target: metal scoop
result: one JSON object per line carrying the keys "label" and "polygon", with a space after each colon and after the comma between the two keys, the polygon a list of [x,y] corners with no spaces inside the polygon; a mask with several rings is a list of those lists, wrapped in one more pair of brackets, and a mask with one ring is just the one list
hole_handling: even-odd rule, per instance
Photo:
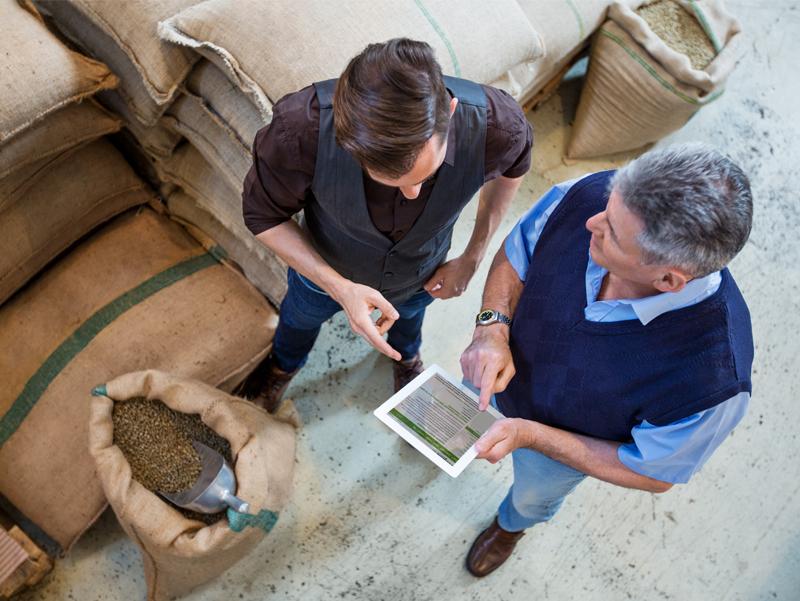
{"label": "metal scoop", "polygon": [[192,488],[181,492],[171,493],[159,491],[162,496],[178,506],[206,514],[216,513],[222,511],[228,506],[238,513],[248,513],[250,504],[234,496],[236,489],[236,482],[233,470],[226,460],[218,452],[194,440],[192,444],[199,456],[201,463],[201,472],[196,482]]}

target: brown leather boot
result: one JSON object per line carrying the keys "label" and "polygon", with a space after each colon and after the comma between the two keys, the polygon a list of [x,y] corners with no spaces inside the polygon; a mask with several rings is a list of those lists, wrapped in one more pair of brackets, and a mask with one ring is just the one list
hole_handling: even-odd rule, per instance
{"label": "brown leather boot", "polygon": [[491,525],[476,538],[467,556],[467,567],[470,573],[479,577],[485,576],[492,572],[502,565],[512,553],[518,541],[525,535],[525,531],[517,532],[508,532],[501,528],[496,516]]}
{"label": "brown leather boot", "polygon": [[414,357],[402,361],[393,360],[394,382],[394,390],[397,392],[425,370],[424,369],[419,352]]}
{"label": "brown leather boot", "polygon": [[270,354],[234,391],[234,394],[251,401],[258,406],[271,413],[275,411],[280,403],[283,395],[293,377],[299,372],[300,368],[290,372],[280,371]]}

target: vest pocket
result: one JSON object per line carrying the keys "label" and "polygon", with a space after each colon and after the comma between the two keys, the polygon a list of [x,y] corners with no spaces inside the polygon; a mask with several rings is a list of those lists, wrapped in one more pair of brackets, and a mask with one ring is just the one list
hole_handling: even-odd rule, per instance
{"label": "vest pocket", "polygon": [[445,260],[450,247],[450,243],[446,246],[431,259],[422,264],[417,271],[417,276],[430,276]]}

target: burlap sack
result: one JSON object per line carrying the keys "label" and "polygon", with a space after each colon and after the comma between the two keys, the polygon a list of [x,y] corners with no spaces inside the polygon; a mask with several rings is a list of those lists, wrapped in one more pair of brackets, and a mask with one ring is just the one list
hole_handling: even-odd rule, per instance
{"label": "burlap sack", "polygon": [[165,119],[172,129],[186,138],[220,174],[224,176],[232,189],[241,189],[243,181],[252,164],[252,153],[235,132],[205,104],[202,98],[185,91],[170,107],[165,114]]}
{"label": "burlap sack", "polygon": [[[73,147],[119,130],[121,121],[93,100],[89,99],[82,102],[70,104],[50,114],[46,118],[36,122],[22,132],[4,144],[0,143],[0,181],[21,167],[48,157],[54,157]],[[0,209],[4,203],[0,199]]]}
{"label": "burlap sack", "polygon": [[609,18],[593,39],[588,69],[567,152],[570,158],[587,158],[637,148],[656,141],[680,128],[703,106],[715,100],[723,93],[725,85],[739,55],[741,26],[737,20],[726,11],[722,0],[704,0],[700,2],[677,0],[691,14],[695,16],[714,44],[719,55],[703,70],[692,69],[688,57],[673,50],[652,32],[646,22],[628,7],[618,2],[609,8]]}
{"label": "burlap sack", "polygon": [[257,131],[270,123],[268,116],[262,116],[258,109],[239,88],[233,85],[218,67],[206,59],[202,59],[194,68],[185,82],[185,89],[190,93],[202,99],[208,109],[220,119],[238,138],[240,142],[246,146],[248,150],[252,152],[252,147]]}
{"label": "burlap sack", "polygon": [[219,252],[207,253],[181,226],[145,207],[125,213],[77,246],[0,309],[0,480],[0,493],[67,551],[107,505],[88,445],[88,422],[92,387],[133,371],[156,369],[197,379],[230,391],[268,353],[278,317],[267,301],[241,275],[218,262]]}
{"label": "burlap sack", "polygon": [[156,32],[158,23],[201,1],[197,0],[162,0],[155,2],[144,0],[126,0],[122,3],[105,0],[36,0],[36,4],[51,14],[59,29],[91,56],[106,63],[120,79],[120,91],[136,116],[144,125],[152,126],[174,96],[197,56],[181,47],[161,43]]}
{"label": "burlap sack", "polygon": [[[174,208],[181,207],[175,214],[199,227],[214,239],[223,244],[251,280],[259,282],[258,288],[278,307],[286,292],[286,264],[257,240],[244,224],[241,202],[241,190],[232,188],[225,178],[210,165],[192,144],[184,143],[178,147],[172,157],[165,161],[157,161],[155,165],[160,178],[181,188],[190,196],[199,209],[213,217],[214,222],[209,222],[205,217],[179,198],[167,203]],[[257,269],[251,268],[253,260],[257,260],[263,264]],[[217,232],[215,222],[219,222],[223,229]],[[235,246],[231,238],[239,242]],[[222,242],[230,240],[227,246]]]}
{"label": "burlap sack", "polygon": [[[519,5],[542,39],[546,52],[543,56],[531,61],[517,65],[491,84],[506,91],[523,104],[535,94],[572,60],[575,55],[585,48],[592,33],[605,21],[610,0],[518,0]],[[645,0],[625,0],[625,4],[632,8],[637,8]]]}
{"label": "burlap sack", "polygon": [[95,140],[89,140],[78,144],[59,153],[34,160],[12,171],[0,180],[0,212],[14,203],[34,185],[49,173],[53,167],[66,160],[74,154]]}
{"label": "burlap sack", "polygon": [[120,153],[105,139],[101,138],[69,156],[54,167],[16,201],[6,206],[0,216],[0,304],[8,298],[56,256],[89,231],[128,208],[147,202],[149,196],[142,181],[133,171]]}
{"label": "burlap sack", "polygon": [[3,24],[3,32],[0,36],[0,54],[3,58],[2,75],[3,84],[0,88],[0,143],[5,143],[44,116],[71,103],[92,95],[100,90],[114,87],[118,81],[106,66],[68,49],[48,31],[36,10],[30,2],[18,2],[14,0],[0,0],[0,18]]}
{"label": "burlap sack", "polygon": [[119,152],[106,139],[99,139],[69,156],[51,169],[14,202],[7,205],[0,214],[0,304],[7,299],[57,255],[93,228],[126,209],[147,202],[149,196],[142,181],[133,171]]}
{"label": "burlap sack", "polygon": [[120,117],[125,127],[131,132],[145,152],[153,158],[166,159],[170,157],[173,151],[183,138],[180,134],[174,131],[163,117],[158,118],[153,126],[145,126],[138,120],[132,111],[130,106],[121,95],[118,90],[109,90],[101,92],[96,95],[97,100]]}
{"label": "burlap sack", "polygon": [[241,186],[233,187],[229,180],[203,157],[199,150],[189,143],[185,142],[178,146],[170,159],[163,161],[156,161],[155,166],[159,176],[162,180],[173,183],[184,190],[197,200],[198,204],[210,213],[228,229],[241,238],[253,237],[244,224],[242,212]]}
{"label": "burlap sack", "polygon": [[[176,597],[217,576],[241,559],[270,532],[291,495],[296,433],[291,425],[272,416],[249,402],[226,394],[201,382],[156,371],[147,371],[124,375],[96,389],[92,400],[89,433],[89,447],[106,495],[121,525],[141,550],[148,590],[147,601],[165,601]],[[250,504],[249,514],[241,515],[229,509],[226,518],[210,526],[186,518],[162,499],[132,479],[130,466],[115,443],[112,416],[114,401],[123,402],[134,397],[158,398],[173,410],[200,415],[202,421],[231,443],[237,487],[236,495]]]}
{"label": "burlap sack", "polygon": [[[183,222],[194,226],[219,244],[226,252],[229,258],[239,267],[254,286],[272,302],[275,307],[279,307],[287,290],[287,269],[285,264],[262,244],[252,236],[238,236],[227,228],[209,212],[198,205],[197,201],[180,189],[168,196],[167,205],[169,213]],[[188,224],[186,229],[199,238]]]}
{"label": "burlap sack", "polygon": [[269,115],[271,102],[310,83],[339,76],[349,60],[370,43],[403,36],[428,42],[434,49],[445,74],[459,76],[482,83],[490,82],[515,65],[534,59],[544,53],[539,37],[514,0],[499,0],[489,3],[478,0],[463,0],[456,5],[449,0],[352,0],[344,3],[321,0],[306,0],[291,2],[263,2],[259,0],[209,0],[184,11],[160,25],[159,32],[163,39],[195,49],[223,69],[231,80],[246,93],[265,115]]}

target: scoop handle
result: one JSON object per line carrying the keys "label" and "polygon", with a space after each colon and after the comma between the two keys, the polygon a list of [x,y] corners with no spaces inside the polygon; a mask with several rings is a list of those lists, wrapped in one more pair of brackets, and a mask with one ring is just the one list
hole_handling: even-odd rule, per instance
{"label": "scoop handle", "polygon": [[231,494],[227,492],[222,496],[221,500],[235,511],[239,513],[246,514],[249,510],[249,503],[246,502]]}

